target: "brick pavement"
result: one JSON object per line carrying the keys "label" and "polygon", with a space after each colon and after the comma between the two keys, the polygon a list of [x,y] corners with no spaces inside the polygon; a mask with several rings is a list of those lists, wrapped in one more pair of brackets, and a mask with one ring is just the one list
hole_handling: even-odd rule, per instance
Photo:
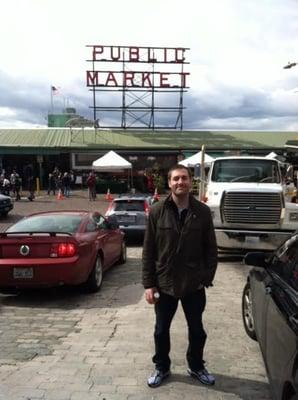
{"label": "brick pavement", "polygon": [[[220,262],[214,287],[207,290],[208,300],[204,321],[208,337],[205,356],[209,369],[216,374],[216,385],[211,388],[203,387],[186,375],[185,350],[187,345],[186,326],[180,307],[172,325],[172,375],[164,386],[154,389],[148,388],[145,383],[146,377],[152,371],[151,357],[153,349],[152,334],[154,319],[153,309],[143,300],[143,290],[140,284],[141,246],[131,246],[128,250],[128,261],[125,265],[112,268],[105,276],[101,291],[92,295],[83,293],[76,289],[59,289],[24,293],[14,296],[0,295],[0,400],[105,400],[161,400],[165,399],[248,400],[270,400],[266,375],[258,346],[247,337],[242,326],[240,305],[242,289],[247,271],[239,262]],[[92,202],[87,201],[87,193],[77,192],[72,198],[60,201],[42,195],[33,203],[21,200],[7,219],[0,221],[0,229],[29,212],[50,209],[84,208],[105,211],[106,203],[102,199]]]}

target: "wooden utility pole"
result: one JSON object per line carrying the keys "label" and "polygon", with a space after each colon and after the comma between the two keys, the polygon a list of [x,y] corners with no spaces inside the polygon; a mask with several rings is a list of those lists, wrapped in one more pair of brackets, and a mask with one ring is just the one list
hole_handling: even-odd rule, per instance
{"label": "wooden utility pole", "polygon": [[199,200],[202,201],[203,201],[205,193],[205,170],[204,166],[205,150],[205,145],[202,145],[201,150],[201,155],[200,174],[200,181],[199,196]]}

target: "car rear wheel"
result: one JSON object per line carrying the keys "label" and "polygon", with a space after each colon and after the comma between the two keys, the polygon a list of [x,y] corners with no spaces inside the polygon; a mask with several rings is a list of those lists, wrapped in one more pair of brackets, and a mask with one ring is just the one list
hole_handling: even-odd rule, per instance
{"label": "car rear wheel", "polygon": [[91,292],[95,292],[99,290],[101,286],[103,278],[103,275],[102,260],[99,254],[97,257],[94,265],[92,270],[86,283],[88,291]]}
{"label": "car rear wheel", "polygon": [[121,252],[119,260],[119,264],[123,264],[126,263],[127,257],[127,249],[125,241],[123,239],[121,247]]}
{"label": "car rear wheel", "polygon": [[247,282],[243,290],[242,301],[242,316],[245,330],[247,334],[251,339],[256,340],[257,340],[256,335],[254,322],[252,310],[252,306],[251,291],[250,284],[251,283]]}

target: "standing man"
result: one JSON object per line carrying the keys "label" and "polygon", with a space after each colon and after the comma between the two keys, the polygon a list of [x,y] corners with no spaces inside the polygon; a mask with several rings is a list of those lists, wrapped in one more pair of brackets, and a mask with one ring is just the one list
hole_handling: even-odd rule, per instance
{"label": "standing man", "polygon": [[15,199],[16,201],[21,200],[21,196],[20,193],[21,189],[22,181],[18,173],[16,173],[14,186],[15,188],[15,197],[16,195]]}
{"label": "standing man", "polygon": [[70,174],[68,172],[64,172],[63,176],[62,177],[62,181],[63,193],[65,197],[69,197],[70,195],[70,191],[71,181]]}
{"label": "standing man", "polygon": [[89,200],[92,201],[92,200],[95,201],[96,197],[96,179],[95,175],[93,171],[92,170],[89,174],[86,182],[88,187],[88,192]]}
{"label": "standing man", "polygon": [[56,180],[54,175],[51,173],[49,173],[48,176],[48,188],[47,192],[49,196],[50,195],[52,190],[53,194],[54,196],[55,194],[56,184]]}
{"label": "standing man", "polygon": [[164,201],[160,201],[151,208],[144,240],[143,255],[143,273],[142,278],[145,291],[145,299],[150,304],[154,304],[156,317],[156,321],[154,334],[155,352],[153,359],[155,370],[146,383],[151,387],[158,387],[164,379],[170,375],[170,326],[180,299],[188,326],[189,336],[189,343],[186,355],[188,366],[187,373],[205,385],[212,385],[216,382],[214,376],[210,374],[204,366],[203,353],[206,337],[202,322],[202,316],[206,303],[205,288],[211,286],[217,266],[217,247],[211,214],[209,208],[204,204],[196,200],[190,192],[191,184],[191,174],[188,168],[178,164],[170,169],[168,173],[168,183],[171,193]]}
{"label": "standing man", "polygon": [[15,182],[18,176],[18,175],[15,169],[13,169],[13,171],[11,175],[10,176],[10,182],[11,188],[13,195],[17,196],[16,195],[16,193]]}
{"label": "standing man", "polygon": [[33,201],[35,197],[34,193],[35,189],[35,185],[33,173],[31,172],[29,176],[28,175],[27,183],[29,195],[28,194],[28,199],[29,201]]}

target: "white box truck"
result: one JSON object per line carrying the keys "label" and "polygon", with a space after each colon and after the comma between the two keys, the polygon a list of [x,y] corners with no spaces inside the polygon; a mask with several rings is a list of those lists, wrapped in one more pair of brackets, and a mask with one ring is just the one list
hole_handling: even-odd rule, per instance
{"label": "white box truck", "polygon": [[205,195],[206,204],[211,208],[219,250],[225,251],[266,250],[274,250],[293,233],[298,229],[298,204],[287,202],[286,197],[287,186],[281,172],[281,162],[263,157],[235,156],[214,159],[209,170]]}

